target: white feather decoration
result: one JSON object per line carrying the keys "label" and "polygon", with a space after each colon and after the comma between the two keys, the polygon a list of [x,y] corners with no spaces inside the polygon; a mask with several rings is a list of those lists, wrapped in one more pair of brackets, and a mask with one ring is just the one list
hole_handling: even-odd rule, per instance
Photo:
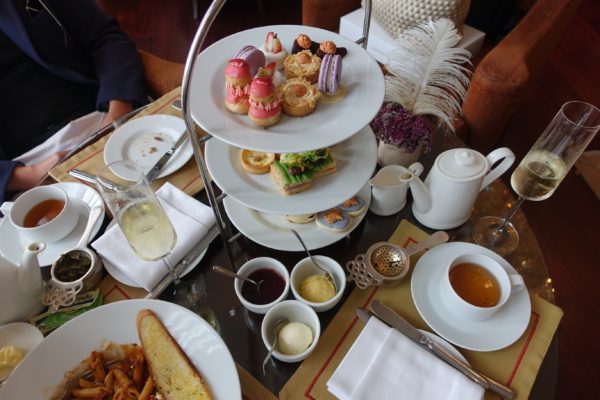
{"label": "white feather decoration", "polygon": [[388,54],[389,60],[385,66],[390,75],[385,77],[385,101],[397,102],[414,115],[431,115],[437,117],[447,129],[454,131],[453,118],[461,113],[461,103],[465,96],[471,73],[466,67],[470,62],[471,55],[468,50],[454,47],[461,39],[452,21],[444,18],[434,21],[430,20],[402,33],[395,41],[395,48]]}

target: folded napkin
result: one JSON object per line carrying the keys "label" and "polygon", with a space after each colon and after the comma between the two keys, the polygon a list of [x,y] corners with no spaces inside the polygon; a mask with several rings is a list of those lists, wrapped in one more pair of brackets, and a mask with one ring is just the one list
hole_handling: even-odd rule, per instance
{"label": "folded napkin", "polygon": [[327,383],[329,391],[340,399],[359,399],[363,400],[374,399],[380,400],[401,398],[414,400],[421,399],[455,399],[460,400],[483,399],[484,389],[413,341],[375,318],[370,318],[367,324]]}
{"label": "folded napkin", "polygon": [[[168,216],[177,234],[177,243],[167,258],[171,266],[175,266],[200,240],[208,231],[215,222],[214,214],[211,208],[189,196],[179,189],[167,182],[155,193]],[[132,280],[148,291],[152,290],[155,286],[168,272],[162,261],[145,261],[138,258],[127,242],[118,224],[115,224],[91,245],[99,255]]]}

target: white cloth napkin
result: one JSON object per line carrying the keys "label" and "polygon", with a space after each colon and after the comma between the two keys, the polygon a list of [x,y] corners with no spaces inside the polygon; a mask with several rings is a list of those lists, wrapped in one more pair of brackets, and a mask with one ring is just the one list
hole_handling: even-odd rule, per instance
{"label": "white cloth napkin", "polygon": [[399,332],[387,326],[376,318],[371,318],[328,382],[328,390],[338,398],[343,400],[358,399],[364,400],[375,399],[379,400],[394,399],[434,399],[479,400],[483,398],[484,389],[413,341]]}
{"label": "white cloth napkin", "polygon": [[[175,247],[167,257],[171,266],[175,266],[208,231],[215,222],[214,214],[211,208],[196,200],[171,184],[167,182],[157,191],[156,195],[168,216],[176,232],[177,240]],[[152,290],[155,286],[168,272],[162,260],[154,261],[145,261],[138,258],[129,245],[117,223],[116,223],[91,245],[99,255],[132,280],[148,291]]]}

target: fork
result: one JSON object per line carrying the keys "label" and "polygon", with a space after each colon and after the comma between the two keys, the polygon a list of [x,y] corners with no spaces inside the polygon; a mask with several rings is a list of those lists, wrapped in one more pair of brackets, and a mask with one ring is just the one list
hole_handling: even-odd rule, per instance
{"label": "fork", "polygon": [[[75,376],[68,379],[65,384],[62,392],[59,398],[61,400],[67,400],[71,398],[70,394],[75,387],[78,383],[80,379],[85,379],[89,381],[93,378],[93,371],[88,368]],[[123,360],[117,359],[114,359],[104,362],[103,366],[105,370],[113,366],[122,361]]]}

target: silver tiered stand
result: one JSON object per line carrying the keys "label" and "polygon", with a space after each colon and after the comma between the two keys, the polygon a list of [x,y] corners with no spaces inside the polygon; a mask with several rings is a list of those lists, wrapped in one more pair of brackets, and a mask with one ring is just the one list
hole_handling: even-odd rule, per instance
{"label": "silver tiered stand", "polygon": [[[200,146],[212,138],[209,131],[206,136],[199,138],[196,134],[195,124],[190,113],[190,87],[192,74],[199,50],[202,46],[209,30],[226,1],[227,0],[214,0],[209,7],[200,24],[189,51],[184,70],[181,93],[182,105],[182,112],[189,138],[192,144],[194,157],[204,184],[208,199],[216,218],[218,228],[232,269],[237,271],[231,245],[239,237],[240,233],[233,235],[231,227],[223,216],[220,204],[226,195],[225,193],[217,197],[211,184],[204,156]],[[371,11],[371,0],[365,0],[365,16],[363,26],[363,35],[355,42],[365,49],[367,48]]]}

